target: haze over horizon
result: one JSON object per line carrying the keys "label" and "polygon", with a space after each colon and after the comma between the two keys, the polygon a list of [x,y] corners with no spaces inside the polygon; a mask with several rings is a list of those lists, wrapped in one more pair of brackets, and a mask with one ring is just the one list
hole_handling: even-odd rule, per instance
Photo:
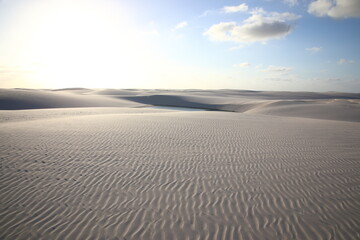
{"label": "haze over horizon", "polygon": [[64,88],[75,87],[98,88],[155,88],[184,89],[192,88],[215,89],[238,89],[292,91],[327,91],[360,92],[360,0],[286,0],[224,1],[154,0],[150,1],[96,0],[0,0],[0,88]]}

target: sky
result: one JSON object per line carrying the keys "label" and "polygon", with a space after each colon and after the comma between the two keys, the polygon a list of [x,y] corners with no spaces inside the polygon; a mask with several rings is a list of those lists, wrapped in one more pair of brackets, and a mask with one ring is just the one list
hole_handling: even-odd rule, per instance
{"label": "sky", "polygon": [[241,1],[219,0],[134,0],[130,1],[120,0],[0,0],[0,88],[64,88],[77,87],[100,88],[193,89],[236,89],[290,91],[327,91],[360,92],[360,0],[245,0]]}

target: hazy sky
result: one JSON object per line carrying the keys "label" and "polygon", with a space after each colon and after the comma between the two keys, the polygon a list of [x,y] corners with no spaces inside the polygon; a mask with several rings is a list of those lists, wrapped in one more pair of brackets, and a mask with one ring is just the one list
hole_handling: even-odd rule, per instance
{"label": "hazy sky", "polygon": [[238,1],[216,0],[78,0],[0,0],[0,87],[49,88],[79,87],[134,88],[229,88],[263,90],[337,91],[360,92],[360,0],[251,0]]}

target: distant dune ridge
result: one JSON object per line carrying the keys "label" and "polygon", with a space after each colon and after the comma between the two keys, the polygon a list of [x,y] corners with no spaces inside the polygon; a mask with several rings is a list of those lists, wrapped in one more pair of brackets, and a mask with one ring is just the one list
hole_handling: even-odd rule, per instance
{"label": "distant dune ridge", "polygon": [[[226,90],[181,90],[87,89],[78,88],[53,90],[4,89],[0,91],[0,239],[175,239],[252,240],[267,239],[360,239],[360,94],[341,93],[269,92]],[[185,111],[181,109],[150,108],[154,105],[196,108],[216,111]]]}
{"label": "distant dune ridge", "polygon": [[95,89],[73,88],[71,89],[45,90],[19,89],[0,89],[0,109],[6,110],[57,108],[90,107],[144,107],[150,105],[198,108],[204,109],[273,115],[335,120],[354,121],[360,122],[360,93],[348,93],[328,92],[324,93],[308,92],[280,92],[258,91],[230,90],[164,90],[108,89]]}

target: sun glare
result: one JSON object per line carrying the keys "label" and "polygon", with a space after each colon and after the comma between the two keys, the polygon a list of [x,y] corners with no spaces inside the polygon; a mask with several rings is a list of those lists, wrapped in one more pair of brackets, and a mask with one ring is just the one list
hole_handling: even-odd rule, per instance
{"label": "sun glare", "polygon": [[125,15],[121,11],[120,7],[111,1],[83,1],[41,1],[36,5],[30,6],[24,14],[24,20],[31,19],[32,23],[32,39],[28,39],[27,51],[26,63],[33,72],[33,78],[43,85],[54,87],[82,86],[91,87],[106,87],[123,86],[127,86],[126,82],[140,81],[145,78],[138,69],[139,59],[143,60],[147,58],[147,50],[136,32],[132,27]]}

